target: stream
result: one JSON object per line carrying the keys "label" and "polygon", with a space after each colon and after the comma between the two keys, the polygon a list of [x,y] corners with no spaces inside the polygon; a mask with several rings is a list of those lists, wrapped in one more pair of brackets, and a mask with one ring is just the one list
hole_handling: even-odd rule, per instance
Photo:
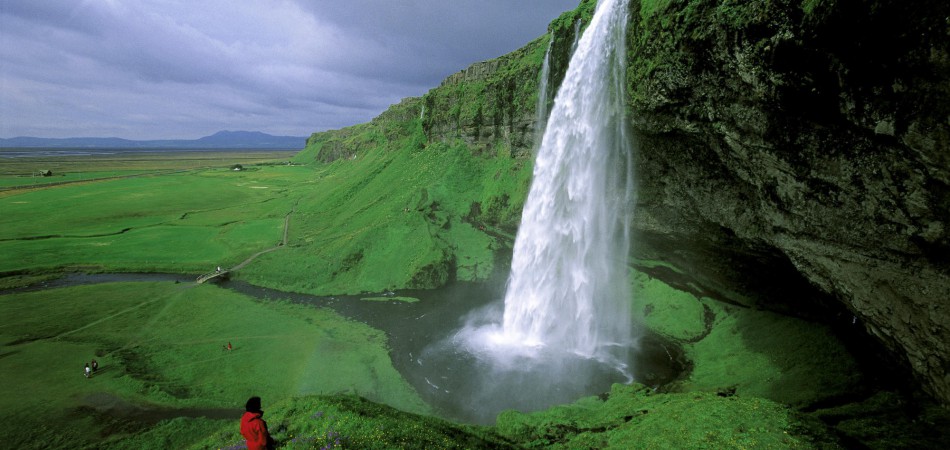
{"label": "stream", "polygon": [[[687,364],[680,348],[657,335],[647,334],[640,337],[638,346],[629,350],[635,365],[625,374],[580,357],[558,362],[557,368],[543,367],[526,368],[504,378],[470,354],[451,345],[451,337],[465,325],[465,318],[475,311],[501,307],[506,274],[497,273],[487,282],[453,282],[443,287],[429,290],[401,290],[359,295],[319,296],[281,291],[252,285],[239,280],[221,280],[217,285],[263,301],[281,299],[312,306],[329,308],[347,318],[361,322],[386,332],[392,364],[440,416],[462,422],[492,425],[498,413],[507,408],[528,412],[570,402],[584,396],[609,393],[611,384],[628,382],[631,375],[635,381],[658,388],[674,380],[686,369]],[[99,283],[152,281],[194,283],[194,276],[180,274],[71,274],[26,288],[0,292],[2,294]],[[360,300],[368,297],[413,297],[419,302]],[[583,383],[563,383],[575,374],[593,374]]]}

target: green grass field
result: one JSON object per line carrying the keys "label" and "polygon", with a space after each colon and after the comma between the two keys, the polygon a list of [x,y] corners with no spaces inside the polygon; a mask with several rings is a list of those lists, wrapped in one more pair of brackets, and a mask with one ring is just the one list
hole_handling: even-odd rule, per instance
{"label": "green grass field", "polygon": [[[384,333],[328,310],[291,304],[278,299],[256,300],[212,284],[160,282],[112,283],[0,294],[0,375],[0,420],[17,425],[3,433],[18,448],[241,448],[235,422],[248,396],[262,395],[272,429],[284,448],[322,448],[328,445],[349,448],[786,448],[833,447],[848,439],[873,447],[944,444],[932,429],[950,423],[945,412],[926,404],[908,412],[901,394],[879,389],[826,326],[694,296],[634,271],[636,320],[680,348],[690,364],[682,377],[666,387],[618,386],[609,394],[530,414],[502,412],[495,427],[472,427],[439,420],[391,364]],[[175,169],[174,161],[156,165],[167,173],[150,172],[145,161],[128,164],[149,175],[0,191],[0,290],[46,282],[64,272],[151,272],[195,275],[243,264],[231,277],[283,291],[330,295],[369,292],[359,298],[374,300],[382,290],[436,287],[451,279],[480,280],[491,273],[496,249],[509,245],[531,170],[522,161],[503,155],[472,155],[464,146],[433,142],[423,150],[417,139],[418,122],[409,123],[403,139],[380,144],[378,128],[358,126],[346,136],[359,151],[335,162],[300,164],[262,162],[239,172],[229,170],[228,155],[208,167]],[[325,135],[294,160],[298,163],[319,154],[335,137]],[[82,365],[96,357],[103,369],[89,380],[82,376]],[[648,267],[667,263],[640,261]]]}
{"label": "green grass field", "polygon": [[[278,301],[261,302],[209,285],[146,282],[100,284],[0,296],[0,315],[6,318],[0,332],[2,367],[5,381],[0,387],[0,409],[4,422],[23,424],[3,432],[19,448],[45,448],[74,443],[78,447],[96,442],[105,433],[110,441],[141,431],[151,424],[131,419],[123,412],[151,409],[182,410],[198,408],[240,410],[247,397],[258,394],[272,404],[305,394],[352,393],[408,411],[425,412],[429,410],[393,368],[387,354],[385,336],[379,331],[345,319],[327,310],[298,306]],[[83,365],[94,358],[100,363],[100,370],[90,380],[82,376]],[[230,341],[233,351],[223,349]]]}

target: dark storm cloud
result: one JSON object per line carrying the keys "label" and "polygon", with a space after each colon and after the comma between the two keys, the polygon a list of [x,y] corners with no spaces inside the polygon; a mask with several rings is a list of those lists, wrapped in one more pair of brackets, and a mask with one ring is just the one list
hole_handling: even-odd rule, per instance
{"label": "dark storm cloud", "polygon": [[576,6],[577,0],[502,1],[368,0],[331,1],[119,0],[0,0],[0,137],[27,135],[56,137],[75,136],[119,136],[129,138],[199,137],[223,129],[259,130],[275,134],[301,135],[366,121],[403,97],[421,95],[449,75],[475,62],[502,55],[543,34],[547,24],[561,13]]}
{"label": "dark storm cloud", "polygon": [[[298,0],[299,5],[320,21],[331,24],[353,36],[357,36],[374,51],[358,55],[336,54],[342,58],[353,58],[355,63],[344,65],[349,70],[357,70],[367,75],[378,74],[380,66],[405,82],[432,85],[446,76],[475,62],[496,57],[516,49],[544,33],[546,25],[560,13],[576,6],[579,1],[556,1],[546,0],[524,1],[500,0],[466,1],[422,0],[383,2],[372,0],[353,0],[345,2],[312,2]],[[339,59],[332,62],[344,66]]]}

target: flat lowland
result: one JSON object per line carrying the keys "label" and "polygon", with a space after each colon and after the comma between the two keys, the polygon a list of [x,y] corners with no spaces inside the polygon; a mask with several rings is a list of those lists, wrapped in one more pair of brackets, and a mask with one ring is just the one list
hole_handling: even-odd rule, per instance
{"label": "flat lowland", "polygon": [[247,165],[266,163],[275,163],[288,160],[297,152],[281,151],[183,151],[166,150],[150,152],[140,152],[62,156],[4,157],[4,150],[0,150],[0,190],[18,189],[130,176],[217,167],[232,167],[236,164]]}

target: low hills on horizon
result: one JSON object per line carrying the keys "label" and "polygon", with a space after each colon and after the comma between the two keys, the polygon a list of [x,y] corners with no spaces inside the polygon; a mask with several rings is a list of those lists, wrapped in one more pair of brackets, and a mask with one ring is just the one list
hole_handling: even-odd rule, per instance
{"label": "low hills on horizon", "polygon": [[43,138],[37,137],[26,137],[0,138],[0,148],[139,148],[172,149],[261,149],[301,150],[306,146],[307,137],[287,136],[277,136],[255,131],[220,131],[212,135],[196,139],[142,140],[134,140],[112,137]]}

